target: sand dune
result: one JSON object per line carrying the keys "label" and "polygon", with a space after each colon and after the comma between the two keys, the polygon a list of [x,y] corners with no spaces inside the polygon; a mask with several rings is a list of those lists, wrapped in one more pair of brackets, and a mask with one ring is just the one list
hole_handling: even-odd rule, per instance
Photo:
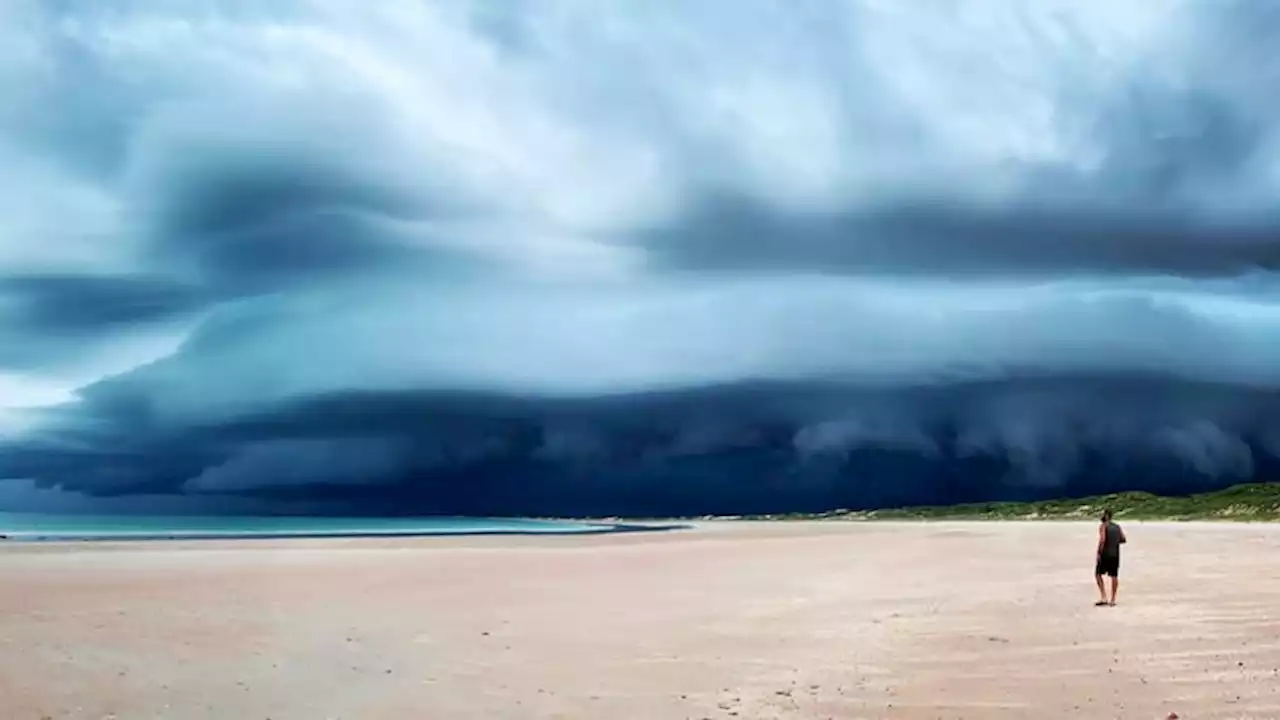
{"label": "sand dune", "polygon": [[1093,608],[1091,523],[912,524],[714,523],[678,533],[591,537],[33,545],[0,546],[0,718],[233,718],[390,720],[486,718],[1075,718],[1280,718],[1280,525],[1129,524],[1121,602],[1116,608]]}

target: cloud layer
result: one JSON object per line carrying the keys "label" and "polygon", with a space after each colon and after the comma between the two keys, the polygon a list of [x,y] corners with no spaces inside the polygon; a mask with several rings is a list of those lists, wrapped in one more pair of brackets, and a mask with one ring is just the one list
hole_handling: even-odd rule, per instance
{"label": "cloud layer", "polygon": [[397,3],[376,7],[329,0],[174,3],[115,0],[15,1],[0,11],[0,478],[77,495],[273,503],[331,499],[353,509],[528,513],[736,511],[1046,494],[1165,483],[1182,489],[1269,476],[1277,449],[1274,392],[1280,385],[1280,314],[1274,272],[1280,262],[1280,107],[1270,52],[1280,38],[1280,13],[1255,4],[1158,0],[1119,6],[1063,0],[947,2],[924,8],[872,0],[611,5],[552,0]]}

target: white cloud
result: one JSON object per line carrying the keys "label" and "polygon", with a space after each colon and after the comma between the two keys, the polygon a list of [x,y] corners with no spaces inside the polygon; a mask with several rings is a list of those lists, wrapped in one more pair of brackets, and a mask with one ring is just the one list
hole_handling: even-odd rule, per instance
{"label": "white cloud", "polygon": [[[253,8],[234,3],[206,3],[201,12],[149,3],[109,4],[72,14],[26,4],[4,39],[23,69],[0,87],[53,113],[61,103],[111,120],[103,133],[124,133],[125,156],[116,172],[76,178],[77,147],[39,146],[54,171],[30,170],[6,195],[6,204],[29,205],[39,225],[64,216],[56,244],[64,254],[77,237],[92,237],[101,259],[128,252],[134,237],[101,217],[145,209],[147,195],[190,167],[174,160],[205,160],[220,149],[338,156],[400,186],[455,193],[522,231],[507,234],[510,251],[536,263],[546,244],[523,242],[527,235],[609,251],[608,236],[676,214],[694,191],[718,186],[790,208],[847,208],[915,192],[1000,203],[1068,189],[1034,181],[1048,172],[1071,180],[1103,203],[1130,181],[1115,174],[1118,138],[1200,131],[1178,118],[1179,109],[1134,107],[1133,88],[1162,93],[1198,92],[1240,113],[1270,118],[1269,101],[1216,64],[1228,42],[1208,20],[1233,11],[1207,3],[1155,1],[1122,6],[1088,2],[948,2],[927,7],[854,1],[782,4],[752,0],[727,6],[668,3],[623,7],[553,0],[498,9],[483,3],[401,3],[378,7],[320,0],[297,0]],[[1178,202],[1215,207],[1229,198],[1269,204],[1274,162],[1242,163],[1231,176],[1189,186]],[[476,18],[497,12],[510,31],[495,34]],[[25,115],[7,126],[29,138],[40,125]],[[1274,132],[1267,127],[1256,152],[1272,153]],[[93,84],[79,86],[71,75],[93,71]],[[74,92],[109,96],[105,104],[70,95]],[[120,172],[136,189],[121,196]]]}
{"label": "white cloud", "polygon": [[153,399],[157,422],[182,424],[229,418],[263,405],[335,390],[472,390],[571,396],[648,391],[755,380],[825,379],[882,384],[1003,376],[1011,372],[1074,373],[1156,373],[1197,380],[1280,386],[1280,346],[1271,341],[1280,331],[1280,304],[1261,296],[1226,297],[1198,292],[1192,283],[1116,289],[1100,283],[1073,281],[981,287],[917,281],[913,283],[795,276],[623,286],[461,285],[415,289],[361,287],[280,301],[273,305],[247,304],[220,322],[220,342],[203,342],[119,381]]}

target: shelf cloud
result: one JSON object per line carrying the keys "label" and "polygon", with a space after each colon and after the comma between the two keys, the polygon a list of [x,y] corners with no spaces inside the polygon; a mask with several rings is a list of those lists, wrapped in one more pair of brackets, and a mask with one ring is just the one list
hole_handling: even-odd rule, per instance
{"label": "shelf cloud", "polygon": [[764,511],[1039,496],[1129,488],[1187,490],[1271,477],[1280,456],[1280,282],[1280,105],[1271,53],[1280,36],[1280,12],[1256,3],[1156,0],[1127,4],[951,0],[925,8],[874,0],[615,5],[545,0],[355,4],[330,0],[170,3],[135,0],[17,0],[0,7],[0,324],[0,496],[5,505],[182,507],[528,514],[653,514]]}

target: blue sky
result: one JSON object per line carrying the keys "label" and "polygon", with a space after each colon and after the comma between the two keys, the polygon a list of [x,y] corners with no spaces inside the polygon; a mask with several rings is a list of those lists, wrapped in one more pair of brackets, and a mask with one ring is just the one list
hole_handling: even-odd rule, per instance
{"label": "blue sky", "polygon": [[[597,3],[574,0],[448,2],[17,0],[0,7],[0,410],[0,503],[183,496],[194,502],[306,502],[340,488],[341,503],[406,495],[429,510],[491,475],[555,489],[485,485],[491,495],[533,493],[547,510],[580,492],[625,510],[621,492],[656,506],[695,496],[712,508],[728,465],[691,468],[683,458],[781,452],[749,494],[760,503],[875,501],[859,487],[873,471],[840,464],[863,449],[992,459],[991,486],[1064,491],[1099,453],[1220,482],[1258,476],[1280,439],[1271,396],[1280,381],[1280,313],[1273,272],[1280,260],[1280,99],[1275,98],[1280,12],[1262,3],[1156,0],[1118,4],[1075,0],[894,2],[871,0]],[[716,387],[774,387],[749,418]],[[1109,403],[1116,377],[1140,390],[1121,408]],[[844,459],[815,469],[807,460],[815,447]],[[653,397],[680,398],[679,412],[652,410]],[[937,459],[919,483],[942,483]],[[318,421],[335,402],[345,423]]]}

